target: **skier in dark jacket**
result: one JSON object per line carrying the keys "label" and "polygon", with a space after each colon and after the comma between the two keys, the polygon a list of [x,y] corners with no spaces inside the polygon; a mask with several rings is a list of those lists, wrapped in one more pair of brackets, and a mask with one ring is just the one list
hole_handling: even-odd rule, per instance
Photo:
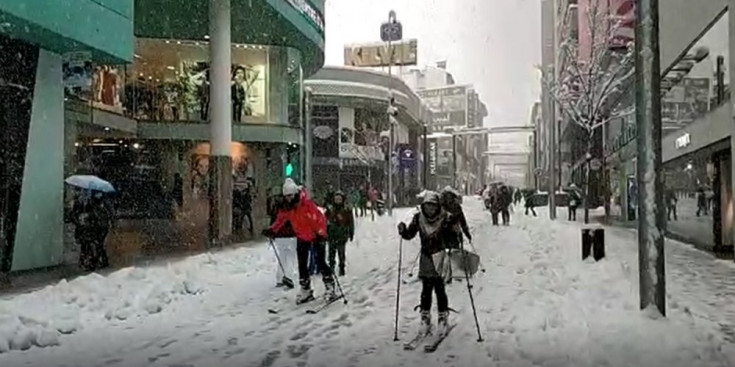
{"label": "skier in dark jacket", "polygon": [[[445,239],[445,246],[449,249],[459,249],[463,241],[463,233],[469,242],[472,239],[461,204],[461,196],[455,191],[451,187],[447,186],[443,190],[441,194],[441,205],[444,210],[452,215],[456,222],[451,231],[448,231],[447,236]],[[452,283],[452,275],[451,266],[449,267],[450,273],[447,280],[447,283]]]}
{"label": "skier in dark jacket", "polygon": [[446,239],[446,244],[447,248],[454,249],[459,248],[460,244],[463,240],[463,234],[470,241],[472,240],[468,225],[461,204],[461,197],[452,188],[447,186],[443,190],[441,194],[441,207],[447,212],[453,215],[457,222],[452,231]]}
{"label": "skier in dark jacket", "polygon": [[325,214],[327,221],[327,236],[329,244],[329,251],[328,258],[330,267],[334,272],[335,266],[335,258],[338,253],[339,256],[339,276],[345,276],[345,249],[347,241],[353,241],[354,237],[354,218],[352,210],[346,203],[346,196],[340,191],[336,191],[332,196],[332,203],[327,209]]}
{"label": "skier in dark jacket", "polygon": [[452,228],[456,222],[452,215],[441,208],[439,195],[435,192],[429,191],[424,194],[419,213],[415,214],[408,226],[402,222],[398,225],[398,231],[403,239],[412,240],[418,233],[421,243],[418,275],[422,282],[422,287],[420,308],[421,312],[421,324],[418,336],[424,336],[431,332],[431,315],[432,293],[436,293],[438,313],[438,330],[437,335],[445,334],[448,330],[448,321],[449,305],[443,278],[440,273],[443,267],[439,263],[435,264],[435,259],[449,261],[448,256],[441,256],[446,254],[444,240],[453,230]]}

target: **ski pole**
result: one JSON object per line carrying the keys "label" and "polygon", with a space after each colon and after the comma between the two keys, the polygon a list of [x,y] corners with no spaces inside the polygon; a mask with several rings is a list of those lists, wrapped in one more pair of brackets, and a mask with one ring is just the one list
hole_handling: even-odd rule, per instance
{"label": "ski pole", "polygon": [[394,338],[394,342],[399,340],[398,336],[399,316],[400,294],[401,280],[402,252],[402,248],[403,240],[404,239],[400,238],[399,243],[399,248],[398,271],[398,276],[396,294],[395,317]]}
{"label": "ski pole", "polygon": [[460,244],[462,253],[463,251],[465,270],[464,268],[466,282],[473,312],[473,314],[477,330],[478,336],[477,342],[482,342],[483,340],[477,315],[472,291],[472,287],[470,283],[470,279],[468,270],[469,268],[469,260],[467,252],[463,248],[463,244],[461,241]]}
{"label": "ski pole", "polygon": [[285,285],[289,286],[289,288],[293,288],[294,284],[292,280],[285,274],[287,274],[284,267],[279,254],[275,246],[273,239],[269,239],[269,243],[274,252],[275,255],[280,268],[283,274],[284,279],[282,279],[287,281],[283,283],[289,283]]}
{"label": "ski pole", "polygon": [[415,259],[412,264],[408,273],[408,277],[413,277],[413,271],[418,262],[420,255],[420,251],[418,251],[416,256]]}
{"label": "ski pole", "polygon": [[343,290],[339,281],[338,276],[335,275],[334,269],[330,264],[326,265],[330,268],[332,275],[333,278],[336,284],[342,298],[345,304],[349,303],[348,302],[348,301]]}

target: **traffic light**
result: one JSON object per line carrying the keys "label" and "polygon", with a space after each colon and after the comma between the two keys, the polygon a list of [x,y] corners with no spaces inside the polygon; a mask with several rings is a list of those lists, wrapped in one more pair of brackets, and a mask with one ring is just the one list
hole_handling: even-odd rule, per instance
{"label": "traffic light", "polygon": [[288,162],[285,167],[285,176],[288,177],[292,177],[292,176],[294,169],[293,164],[290,162]]}

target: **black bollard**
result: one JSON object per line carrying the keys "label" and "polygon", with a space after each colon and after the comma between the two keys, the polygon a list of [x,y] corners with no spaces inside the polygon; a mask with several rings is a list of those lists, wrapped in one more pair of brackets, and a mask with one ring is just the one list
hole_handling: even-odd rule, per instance
{"label": "black bollard", "polygon": [[582,229],[581,233],[582,237],[582,260],[586,260],[591,254],[592,250],[592,237],[590,233],[590,229]]}
{"label": "black bollard", "polygon": [[605,257],[605,243],[604,228],[598,228],[593,231],[593,256],[595,261],[599,261]]}

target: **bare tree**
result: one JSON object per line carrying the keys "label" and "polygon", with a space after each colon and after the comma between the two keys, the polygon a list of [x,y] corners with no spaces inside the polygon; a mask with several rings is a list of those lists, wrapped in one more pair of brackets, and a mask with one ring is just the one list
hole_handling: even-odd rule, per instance
{"label": "bare tree", "polygon": [[[569,6],[559,28],[564,39],[559,46],[559,65],[556,69],[556,75],[552,72],[544,72],[543,80],[563,117],[583,129],[586,134],[585,174],[584,193],[585,223],[589,223],[589,178],[594,134],[598,129],[611,121],[634,113],[633,106],[624,106],[621,102],[626,89],[634,80],[634,67],[635,59],[633,42],[620,43],[620,31],[627,21],[611,13],[606,0],[587,0],[581,2],[583,7]],[[576,20],[587,20],[585,24]]]}

